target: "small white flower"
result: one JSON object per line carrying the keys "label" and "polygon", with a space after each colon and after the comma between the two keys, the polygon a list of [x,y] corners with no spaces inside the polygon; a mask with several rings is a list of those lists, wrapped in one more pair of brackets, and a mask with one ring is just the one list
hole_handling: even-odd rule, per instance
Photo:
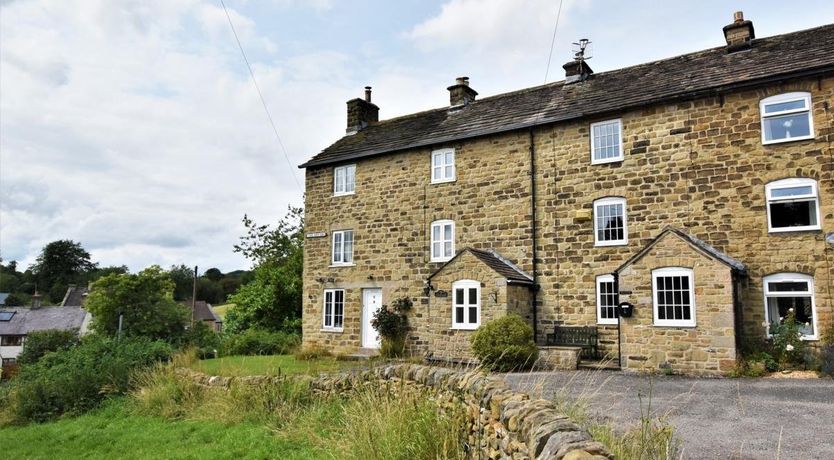
{"label": "small white flower", "polygon": [[779,317],[780,322],[783,321],[784,321],[784,317],[779,316],[781,317]]}
{"label": "small white flower", "polygon": [[794,312],[794,308],[792,307],[788,309],[788,311],[789,313],[793,313]]}
{"label": "small white flower", "polygon": [[807,327],[811,325],[810,324],[809,322],[805,322],[805,326]]}
{"label": "small white flower", "polygon": [[794,350],[794,346],[790,344],[789,343],[786,347],[787,352],[788,351],[792,351]]}
{"label": "small white flower", "polygon": [[770,325],[770,323],[766,321],[764,321],[763,323],[762,321],[762,326],[765,327],[769,327]]}

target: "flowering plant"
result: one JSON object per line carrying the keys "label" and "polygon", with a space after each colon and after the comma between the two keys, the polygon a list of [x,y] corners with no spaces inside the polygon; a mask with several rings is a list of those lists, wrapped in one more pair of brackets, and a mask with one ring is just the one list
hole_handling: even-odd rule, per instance
{"label": "flowering plant", "polygon": [[779,322],[770,325],[770,331],[772,338],[773,355],[782,367],[789,367],[803,364],[805,356],[806,342],[801,339],[803,335],[801,330],[802,324],[797,321],[794,309],[790,308],[785,316],[780,318]]}

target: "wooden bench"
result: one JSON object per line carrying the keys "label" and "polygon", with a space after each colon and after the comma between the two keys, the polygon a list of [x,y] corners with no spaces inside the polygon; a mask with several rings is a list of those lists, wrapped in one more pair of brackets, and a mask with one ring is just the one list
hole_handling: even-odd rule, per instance
{"label": "wooden bench", "polygon": [[553,333],[546,334],[546,345],[551,346],[582,347],[581,357],[588,359],[600,359],[598,342],[599,336],[596,326],[565,327],[567,326],[555,325]]}

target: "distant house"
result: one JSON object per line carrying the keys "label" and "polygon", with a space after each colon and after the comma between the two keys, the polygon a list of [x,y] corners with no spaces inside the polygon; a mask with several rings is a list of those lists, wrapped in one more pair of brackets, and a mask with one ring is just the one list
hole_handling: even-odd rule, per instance
{"label": "distant house", "polygon": [[3,367],[16,364],[17,358],[21,352],[27,336],[33,332],[54,329],[75,331],[82,335],[88,333],[91,315],[80,306],[48,306],[46,307],[8,307],[0,309],[0,355]]}
{"label": "distant house", "polygon": [[193,311],[193,319],[195,322],[199,321],[204,323],[214,331],[218,333],[222,331],[222,321],[214,312],[211,305],[204,301],[197,301],[193,302],[190,300],[180,302]]}
{"label": "distant house", "polygon": [[63,306],[83,306],[85,300],[89,292],[89,289],[84,287],[79,287],[74,284],[70,284],[64,297],[60,305]]}

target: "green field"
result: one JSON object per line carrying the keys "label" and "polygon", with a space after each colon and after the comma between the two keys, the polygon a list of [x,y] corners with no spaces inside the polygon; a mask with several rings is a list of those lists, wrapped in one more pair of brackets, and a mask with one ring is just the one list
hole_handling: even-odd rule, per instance
{"label": "green field", "polygon": [[297,360],[293,355],[271,355],[269,356],[232,356],[198,361],[191,365],[193,369],[206,374],[226,376],[266,375],[285,374],[317,374],[321,372],[332,372],[360,366],[364,363],[353,361],[338,361],[333,358],[324,358],[312,360]]}
{"label": "green field", "polygon": [[226,313],[230,310],[228,309],[234,308],[235,304],[228,304],[216,306],[213,306],[212,309],[217,316],[222,320],[225,320]]}
{"label": "green field", "polygon": [[129,401],[120,399],[112,401],[105,407],[85,415],[50,423],[0,429],[0,442],[3,458],[34,459],[224,459],[232,458],[251,459],[279,458],[284,459],[300,459],[321,458],[312,446],[303,439],[290,439],[277,436],[265,426],[251,423],[226,424],[209,421],[171,421],[163,418],[134,415],[128,408]]}

